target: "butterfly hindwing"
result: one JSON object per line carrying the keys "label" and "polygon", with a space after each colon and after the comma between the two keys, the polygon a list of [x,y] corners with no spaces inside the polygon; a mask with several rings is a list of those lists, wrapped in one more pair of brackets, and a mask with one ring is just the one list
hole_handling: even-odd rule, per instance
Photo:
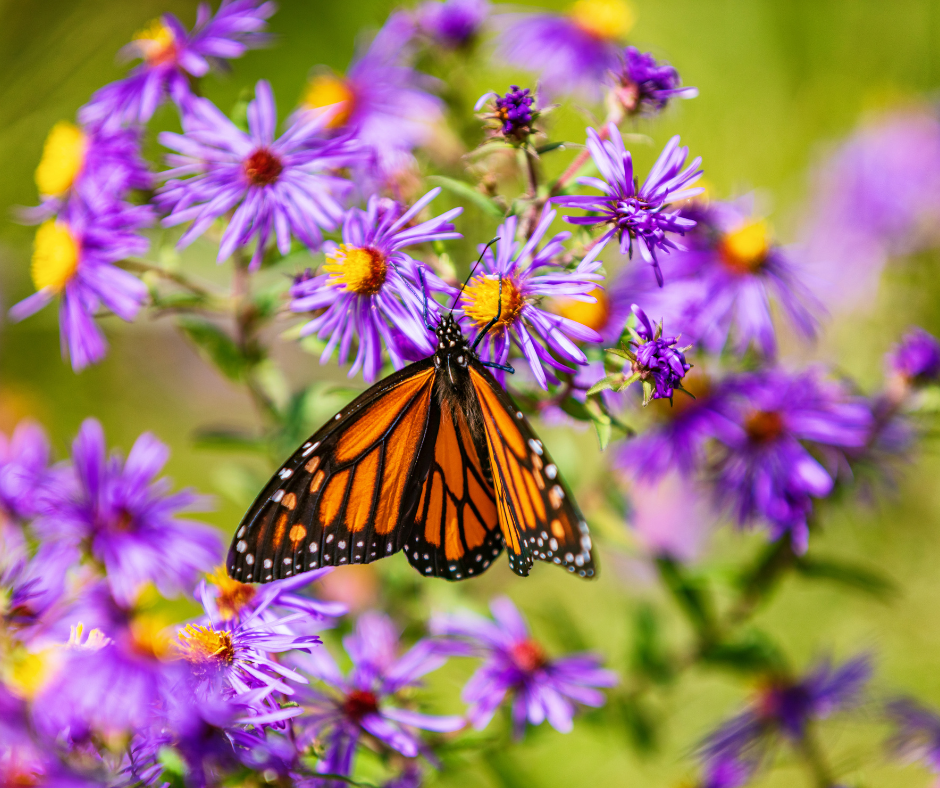
{"label": "butterfly hindwing", "polygon": [[512,571],[526,577],[535,559],[557,564],[582,577],[593,577],[596,571],[588,528],[557,468],[522,413],[494,378],[477,360],[470,364],[470,377],[481,407],[483,427],[486,437],[500,523],[507,548]]}
{"label": "butterfly hindwing", "polygon": [[481,432],[474,436],[463,413],[445,400],[440,402],[441,416],[432,460],[415,515],[415,525],[405,548],[408,560],[421,574],[458,580],[477,575],[486,570],[503,549],[503,539],[498,523],[495,495],[492,485],[485,439]]}
{"label": "butterfly hindwing", "polygon": [[439,409],[433,393],[435,372],[430,359],[408,366],[367,390],[304,443],[271,479],[241,522],[229,552],[227,568],[231,577],[244,582],[268,582],[325,566],[375,561],[400,550],[411,530],[415,509],[431,456],[439,420]]}

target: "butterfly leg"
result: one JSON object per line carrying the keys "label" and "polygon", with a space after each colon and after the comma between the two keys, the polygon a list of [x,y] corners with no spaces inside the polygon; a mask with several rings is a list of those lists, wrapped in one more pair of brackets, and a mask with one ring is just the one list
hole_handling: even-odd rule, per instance
{"label": "butterfly leg", "polygon": [[495,362],[481,361],[479,363],[483,366],[494,368],[513,374],[515,372],[514,368],[509,365],[500,364]]}
{"label": "butterfly leg", "polygon": [[502,276],[500,273],[498,281],[498,302],[496,315],[494,317],[480,332],[471,347],[471,352],[476,352],[477,347],[485,336],[499,320],[501,315]]}

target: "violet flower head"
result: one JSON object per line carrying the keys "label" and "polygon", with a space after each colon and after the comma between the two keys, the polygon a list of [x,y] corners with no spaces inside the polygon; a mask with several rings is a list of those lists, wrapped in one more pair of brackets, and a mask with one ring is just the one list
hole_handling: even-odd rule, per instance
{"label": "violet flower head", "polygon": [[72,446],[73,478],[57,487],[55,494],[48,497],[47,509],[34,526],[42,538],[87,547],[91,557],[103,565],[112,594],[119,603],[128,606],[133,603],[142,585],[150,580],[166,596],[193,589],[198,573],[216,565],[221,554],[221,544],[216,530],[210,526],[177,518],[180,512],[204,509],[207,503],[190,490],[170,493],[170,479],[156,477],[168,459],[169,449],[148,432],[139,436],[125,461],[117,452],[107,456],[104,433],[99,422],[87,418]]}
{"label": "violet flower head", "polygon": [[936,773],[940,775],[940,715],[910,698],[901,698],[888,703],[885,710],[887,718],[894,724],[894,731],[888,741],[889,748],[896,757],[910,761],[916,760],[921,761]]}
{"label": "violet flower head", "polygon": [[[835,472],[845,461],[844,451],[867,446],[873,423],[870,407],[862,398],[850,396],[840,384],[821,380],[814,371],[791,375],[778,369],[742,376],[730,385],[725,404],[728,427],[715,435],[725,446],[714,472],[714,492],[719,503],[729,508],[741,525],[762,521],[768,524],[773,540],[789,534],[796,552],[804,552],[808,544],[809,531],[807,520],[812,510],[812,497],[826,497],[833,489]],[[830,466],[825,467],[809,448]]]}
{"label": "violet flower head", "polygon": [[43,490],[51,475],[49,470],[50,450],[48,438],[41,425],[30,419],[23,419],[16,426],[11,436],[0,433],[0,507],[6,516],[18,520],[25,520],[36,516],[40,511]]}
{"label": "violet flower head", "polygon": [[413,258],[404,249],[419,244],[462,237],[454,229],[452,222],[462,211],[460,207],[413,226],[408,226],[441,191],[438,186],[406,210],[394,200],[372,196],[365,209],[350,208],[343,223],[342,244],[325,244],[326,262],[317,276],[298,278],[291,290],[291,310],[295,312],[321,312],[302,328],[302,335],[314,334],[328,340],[320,361],[326,363],[338,346],[340,364],[347,362],[354,338],[359,344],[349,376],[355,376],[361,368],[366,382],[374,381],[382,365],[382,346],[386,347],[393,365],[399,369],[409,360],[429,356],[434,350],[433,333],[426,328],[423,314],[426,307],[432,326],[440,312],[436,300],[424,295],[427,290],[448,293],[454,292],[426,266]]}
{"label": "violet flower head", "polygon": [[493,23],[499,31],[496,43],[496,56],[515,66],[539,73],[539,83],[545,94],[553,97],[565,94],[572,94],[592,99],[599,98],[603,81],[608,73],[617,67],[622,46],[621,41],[633,25],[633,13],[623,0],[577,0],[566,15],[543,11],[532,13],[505,13],[494,17]]}
{"label": "violet flower head", "polygon": [[492,111],[487,113],[483,117],[493,124],[493,132],[512,144],[524,144],[533,132],[533,125],[539,111],[532,109],[535,101],[528,88],[522,89],[512,84],[509,91],[504,95],[493,93],[484,94],[477,103],[475,109],[480,110],[485,103],[492,98]]}
{"label": "violet flower head", "polygon": [[463,689],[463,699],[470,704],[467,716],[476,729],[484,729],[508,694],[512,699],[512,718],[515,737],[522,738],[527,721],[536,726],[547,720],[552,727],[563,733],[571,732],[574,714],[578,704],[600,708],[606,700],[597,687],[613,687],[617,682],[617,674],[602,668],[600,658],[588,652],[555,659],[549,658],[540,644],[533,640],[525,621],[515,605],[505,596],[490,601],[493,620],[471,613],[443,616],[432,620],[431,629],[437,635],[470,643],[485,660]]}
{"label": "violet flower head", "polygon": [[573,224],[586,226],[603,225],[609,228],[594,245],[583,262],[594,261],[613,237],[619,236],[621,253],[633,255],[634,240],[642,258],[653,266],[658,283],[662,286],[663,278],[656,255],[657,249],[665,253],[682,248],[665,233],[684,234],[695,227],[696,222],[670,206],[702,193],[702,188],[689,188],[703,173],[698,169],[702,158],[697,158],[683,170],[688,154],[687,148],[679,147],[679,137],[675,136],[667,143],[640,189],[635,181],[631,154],[625,148],[622,136],[614,123],[607,126],[608,139],[602,140],[594,129],[588,129],[587,146],[603,178],[579,177],[578,183],[600,189],[602,196],[563,196],[552,198],[553,202],[568,208],[582,209],[591,212],[585,216],[566,216],[565,220]]}
{"label": "violet flower head", "polygon": [[263,80],[256,85],[256,98],[247,106],[248,132],[242,131],[207,99],[193,99],[182,114],[183,135],[167,132],[159,134],[162,145],[179,152],[166,158],[173,168],[160,174],[169,181],[158,190],[157,201],[169,214],[163,221],[164,227],[192,222],[178,243],[183,248],[207,231],[215,221],[232,211],[231,218],[222,236],[217,259],[220,263],[256,239],[250,269],[259,268],[269,239],[274,236],[280,254],[289,253],[293,237],[315,251],[322,243],[322,229],[333,230],[343,216],[339,200],[345,199],[351,189],[349,182],[329,172],[352,163],[350,148],[342,141],[329,141],[320,136],[326,117],[300,120],[275,140],[276,109],[270,85]]}
{"label": "violet flower head", "polygon": [[213,65],[224,67],[225,61],[242,56],[247,50],[267,43],[266,21],[275,11],[275,3],[255,0],[223,0],[214,16],[208,4],[202,3],[198,7],[196,23],[192,31],[188,31],[174,15],[166,14],[136,35],[133,42],[122,51],[130,59],[140,58],[144,61],[137,66],[123,79],[109,84],[97,91],[79,113],[80,122],[91,127],[145,124],[168,95],[180,106],[184,106],[192,97],[189,80],[205,76]]}
{"label": "violet flower head", "polygon": [[73,369],[78,371],[104,358],[108,344],[93,318],[102,306],[129,323],[135,318],[147,297],[147,288],[138,278],[114,265],[118,261],[145,253],[149,242],[137,232],[152,222],[152,212],[148,206],[131,206],[115,202],[105,209],[93,211],[80,200],[70,201],[55,220],[49,219],[38,228],[35,238],[31,272],[37,292],[12,307],[9,313],[13,320],[18,321],[35,313],[60,296],[59,318],[62,353],[70,358]]}
{"label": "violet flower head", "polygon": [[35,554],[29,557],[4,545],[3,556],[0,566],[0,594],[5,600],[5,606],[0,611],[0,621],[24,643],[28,644],[49,634],[69,607],[70,600],[66,586],[69,570],[78,564],[80,556],[77,548],[53,543],[40,545]]}
{"label": "violet flower head", "polygon": [[418,28],[436,44],[451,49],[463,48],[471,44],[478,35],[490,11],[490,3],[486,0],[427,0],[417,8]]}
{"label": "violet flower head", "polygon": [[344,647],[352,662],[351,672],[345,677],[325,649],[317,649],[309,655],[297,654],[292,659],[293,664],[328,687],[324,690],[313,686],[298,688],[298,700],[305,713],[293,723],[299,730],[302,745],[315,738],[324,743],[327,752],[317,765],[318,773],[350,775],[357,743],[362,736],[371,736],[404,756],[412,758],[426,751],[415,729],[452,733],[464,726],[464,719],[456,716],[432,716],[404,707],[396,696],[403,689],[418,686],[420,677],[442,666],[450,655],[462,652],[451,645],[430,640],[421,640],[403,654],[399,654],[399,636],[392,621],[380,613],[364,613],[358,620],[354,632],[344,638]]}
{"label": "violet flower head", "polygon": [[631,378],[641,382],[644,392],[644,406],[654,399],[672,399],[674,391],[682,388],[682,381],[691,366],[686,360],[684,352],[690,348],[678,348],[678,336],[664,335],[662,321],[654,328],[646,314],[635,303],[631,308],[638,321],[636,328],[631,332],[635,337],[629,341],[633,349],[626,351],[631,365]]}
{"label": "violet flower head", "polygon": [[[598,342],[602,339],[597,332],[575,321],[541,308],[540,299],[566,297],[592,302],[593,296],[588,295],[602,279],[597,262],[581,262],[572,270],[567,270],[555,261],[570,233],[565,232],[554,235],[539,249],[557,213],[546,206],[531,237],[523,242],[516,240],[518,217],[509,216],[497,230],[498,240],[494,249],[486,248],[479,268],[480,272],[472,278],[461,294],[456,306],[462,310],[461,322],[472,343],[481,330],[499,316],[479,346],[481,359],[500,364],[507,364],[511,343],[515,343],[529,364],[538,384],[543,388],[557,380],[551,371],[574,372],[570,364],[584,365],[588,358],[575,342]],[[502,383],[505,374],[497,369],[496,374]]]}
{"label": "violet flower head", "polygon": [[940,374],[940,340],[919,327],[912,327],[902,338],[901,342],[886,355],[886,365],[890,374],[896,375],[912,383],[935,382]]}
{"label": "violet flower head", "polygon": [[652,53],[642,53],[631,45],[621,52],[621,61],[618,67],[609,74],[610,93],[608,99],[612,105],[627,115],[652,114],[662,111],[672,98],[694,98],[699,94],[696,87],[681,87],[681,80],[676,69],[667,63],[657,63]]}

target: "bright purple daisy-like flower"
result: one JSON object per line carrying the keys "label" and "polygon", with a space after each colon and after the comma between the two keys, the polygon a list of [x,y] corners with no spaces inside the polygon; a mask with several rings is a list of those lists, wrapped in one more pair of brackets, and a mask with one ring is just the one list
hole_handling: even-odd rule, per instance
{"label": "bright purple daisy-like flower", "polygon": [[577,94],[591,99],[599,97],[604,77],[617,67],[621,46],[620,42],[633,25],[633,15],[624,0],[577,0],[566,15],[547,12],[527,13],[505,13],[494,17],[493,23],[500,30],[496,43],[496,55],[516,67],[539,72],[539,83],[546,94],[553,96],[561,94]]}
{"label": "bright purple daisy-like flower", "polygon": [[681,87],[681,80],[676,69],[667,63],[657,63],[652,53],[642,53],[632,45],[622,51],[620,65],[610,73],[608,80],[612,91],[608,99],[616,108],[628,115],[650,114],[662,111],[671,99],[678,98],[694,98],[699,94],[696,87]]}
{"label": "bright purple daisy-like flower", "polygon": [[171,494],[169,479],[154,479],[168,460],[169,450],[150,433],[139,436],[125,461],[117,452],[107,457],[104,433],[99,422],[87,418],[73,444],[72,459],[75,478],[49,496],[44,514],[34,525],[42,537],[71,544],[85,544],[92,558],[103,564],[111,591],[118,602],[128,606],[133,602],[141,586],[151,580],[163,594],[171,595],[193,588],[199,571],[205,571],[215,564],[221,554],[221,544],[216,530],[207,525],[176,518],[180,512],[205,508],[206,502],[189,489]]}
{"label": "bright purple daisy-like flower", "polygon": [[339,347],[339,363],[347,362],[354,338],[358,341],[358,350],[349,375],[354,376],[361,368],[368,383],[375,379],[382,366],[382,345],[387,348],[393,365],[400,369],[409,360],[430,355],[434,350],[433,335],[424,325],[423,310],[427,307],[432,325],[440,310],[434,299],[420,297],[427,290],[449,293],[454,292],[428,268],[402,250],[418,244],[461,237],[451,222],[463,211],[460,207],[413,226],[408,225],[441,191],[436,187],[406,210],[394,200],[372,196],[365,211],[356,207],[349,210],[343,224],[343,243],[326,245],[326,262],[318,276],[300,276],[291,289],[291,309],[295,312],[323,311],[301,329],[304,335],[316,334],[322,339],[329,339],[320,361],[324,364]]}
{"label": "bright purple daisy-like flower", "polygon": [[[322,242],[321,229],[333,230],[343,215],[338,200],[347,196],[351,184],[328,171],[351,163],[350,150],[344,143],[331,142],[319,137],[325,118],[298,122],[275,140],[276,109],[270,85],[262,80],[256,86],[256,98],[247,106],[248,132],[243,131],[206,99],[193,99],[182,115],[183,134],[161,133],[160,142],[180,154],[166,157],[174,167],[160,175],[170,179],[158,192],[157,200],[170,213],[163,221],[164,227],[193,222],[178,242],[184,248],[207,230],[218,219],[231,211],[231,218],[222,236],[217,260],[221,262],[256,238],[257,242],[250,268],[259,268],[269,239],[275,236],[279,252],[288,254],[293,236],[315,251]],[[180,176],[194,176],[177,181]]]}
{"label": "bright purple daisy-like flower", "polygon": [[78,564],[80,556],[77,548],[58,544],[42,544],[33,556],[29,558],[5,545],[0,563],[0,589],[7,601],[0,620],[15,633],[20,642],[28,643],[43,637],[56,625],[67,608],[70,601],[66,593],[66,584],[69,570]]}
{"label": "bright purple daisy-like flower", "polygon": [[490,3],[485,0],[428,0],[417,7],[418,28],[436,44],[453,49],[467,46],[477,37],[490,11]]}
{"label": "bright purple daisy-like flower", "polygon": [[464,726],[462,717],[426,715],[398,705],[395,695],[402,690],[418,685],[420,677],[442,666],[450,655],[463,652],[451,645],[430,640],[421,640],[403,654],[399,654],[399,636],[392,621],[380,613],[366,613],[359,617],[354,633],[344,638],[344,647],[352,662],[352,671],[345,677],[324,649],[318,649],[309,655],[298,654],[292,658],[293,664],[326,684],[331,690],[322,690],[311,687],[299,688],[298,700],[305,714],[294,723],[302,730],[300,738],[302,743],[316,737],[326,745],[326,753],[316,766],[319,773],[349,775],[357,743],[363,735],[369,735],[407,757],[415,757],[425,750],[414,728],[449,733]]}
{"label": "bright purple daisy-like flower", "polygon": [[274,13],[275,3],[252,0],[223,0],[214,16],[207,4],[199,4],[195,26],[190,33],[174,15],[166,14],[135,36],[134,41],[125,48],[124,53],[130,59],[141,58],[143,62],[132,70],[128,76],[97,91],[79,114],[81,122],[89,126],[113,126],[146,123],[168,94],[177,104],[184,105],[191,98],[190,79],[204,76],[214,63],[224,65],[225,60],[240,57],[250,48],[264,45],[270,38],[264,33],[267,19]]}
{"label": "bright purple daisy-like flower", "polygon": [[911,383],[934,382],[940,375],[940,341],[935,337],[921,328],[913,327],[903,336],[901,342],[891,350],[885,359],[889,374],[898,376]]}
{"label": "bright purple daisy-like flower", "polygon": [[896,757],[911,761],[921,761],[936,773],[940,775],[940,715],[916,701],[908,698],[901,698],[888,703],[885,710],[887,718],[893,723],[895,729],[888,742],[888,746]]}
{"label": "bright purple daisy-like flower", "polygon": [[48,438],[41,425],[30,419],[25,419],[17,424],[11,436],[0,433],[0,506],[6,516],[18,520],[23,520],[33,517],[39,512],[42,492],[51,475],[49,469],[50,450]]}
{"label": "bright purple daisy-like flower", "polygon": [[769,748],[776,744],[781,737],[793,743],[800,743],[810,722],[847,709],[858,703],[872,672],[870,659],[863,655],[837,666],[828,661],[823,661],[799,679],[778,678],[762,688],[754,702],[743,712],[725,722],[704,741],[700,750],[700,756],[708,767],[713,769],[729,762],[757,765]]}
{"label": "bright purple daisy-like flower", "polygon": [[473,277],[463,291],[457,305],[463,312],[461,319],[472,340],[497,317],[481,344],[480,358],[498,364],[507,364],[511,342],[516,344],[528,362],[539,385],[544,388],[556,378],[543,367],[564,372],[574,372],[568,364],[584,365],[588,359],[575,342],[601,342],[601,337],[596,331],[571,319],[545,310],[538,304],[541,298],[563,298],[594,301],[589,294],[603,278],[596,262],[582,262],[573,270],[566,270],[555,261],[570,233],[564,232],[555,235],[539,248],[557,213],[546,207],[529,239],[523,242],[516,240],[517,216],[508,217],[497,230],[498,240],[494,251],[487,247],[480,265],[482,272]]}
{"label": "bright purple daisy-like flower", "polygon": [[152,222],[152,212],[148,206],[132,206],[114,203],[105,210],[91,210],[80,201],[70,201],[56,219],[46,221],[37,229],[32,262],[32,278],[38,292],[12,307],[9,314],[14,321],[33,315],[60,295],[60,334],[63,354],[70,357],[73,369],[78,371],[102,359],[108,347],[104,336],[93,320],[102,305],[124,320],[133,321],[147,297],[147,287],[137,278],[114,265],[117,261],[145,253],[149,244],[137,231]]}
{"label": "bright purple daisy-like flower", "polygon": [[713,481],[717,501],[731,509],[740,525],[762,520],[769,524],[773,540],[789,533],[795,550],[802,552],[807,548],[809,533],[807,519],[812,510],[812,497],[826,497],[834,487],[833,474],[809,451],[810,447],[833,467],[845,462],[843,451],[867,446],[874,420],[869,405],[861,398],[850,396],[841,385],[821,380],[814,370],[792,375],[776,369],[742,376],[730,384],[725,402],[725,415],[735,428],[723,430],[715,435],[727,447],[715,469]]}
{"label": "bright purple daisy-like flower", "polygon": [[464,688],[463,699],[471,704],[467,716],[477,729],[485,728],[507,695],[512,696],[512,717],[515,736],[522,737],[527,721],[536,726],[546,720],[559,732],[570,732],[577,703],[599,708],[606,700],[597,687],[613,687],[617,682],[617,674],[602,668],[600,659],[592,654],[578,654],[556,659],[549,658],[540,644],[533,640],[525,621],[515,605],[506,597],[498,597],[489,604],[494,620],[470,613],[442,616],[432,621],[431,629],[437,635],[469,641],[486,659]]}
{"label": "bright purple daisy-like flower", "polygon": [[608,128],[609,139],[603,141],[594,129],[588,129],[587,147],[603,178],[583,177],[577,179],[580,184],[595,187],[604,193],[600,196],[557,196],[551,200],[565,207],[583,209],[592,213],[585,216],[566,216],[565,220],[572,224],[588,226],[601,224],[610,227],[594,245],[584,262],[594,261],[614,235],[619,235],[621,252],[632,256],[635,240],[642,258],[653,267],[660,287],[663,281],[656,255],[657,248],[665,253],[681,248],[665,233],[683,234],[695,227],[696,221],[685,216],[680,209],[670,209],[670,205],[703,193],[701,188],[689,188],[703,173],[698,169],[702,158],[697,158],[683,170],[689,151],[679,146],[679,137],[675,136],[668,142],[641,187],[637,189],[631,155],[625,148],[621,134],[613,123]]}

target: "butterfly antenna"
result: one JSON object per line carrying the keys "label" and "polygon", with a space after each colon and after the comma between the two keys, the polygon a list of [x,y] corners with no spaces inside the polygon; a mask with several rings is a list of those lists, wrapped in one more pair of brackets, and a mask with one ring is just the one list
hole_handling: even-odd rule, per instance
{"label": "butterfly antenna", "polygon": [[501,315],[501,306],[502,284],[503,278],[501,274],[499,274],[498,285],[498,303],[496,315],[494,317],[480,332],[471,347],[471,351],[475,352],[477,347],[485,336],[499,320]]}
{"label": "butterfly antenna", "polygon": [[487,243],[481,252],[477,260],[472,267],[465,281],[459,291],[454,301],[454,306],[458,301],[473,275],[476,269],[482,261],[484,255],[489,247],[500,240],[500,237],[495,237]]}
{"label": "butterfly antenna", "polygon": [[[425,328],[433,332],[436,328],[430,324],[429,317],[429,309],[427,289],[423,269],[419,264],[418,269],[418,276],[420,280],[423,294],[423,308],[422,312]],[[418,301],[422,300],[412,285],[404,275],[399,267],[396,263],[389,261],[389,263],[398,273],[404,283]]]}

